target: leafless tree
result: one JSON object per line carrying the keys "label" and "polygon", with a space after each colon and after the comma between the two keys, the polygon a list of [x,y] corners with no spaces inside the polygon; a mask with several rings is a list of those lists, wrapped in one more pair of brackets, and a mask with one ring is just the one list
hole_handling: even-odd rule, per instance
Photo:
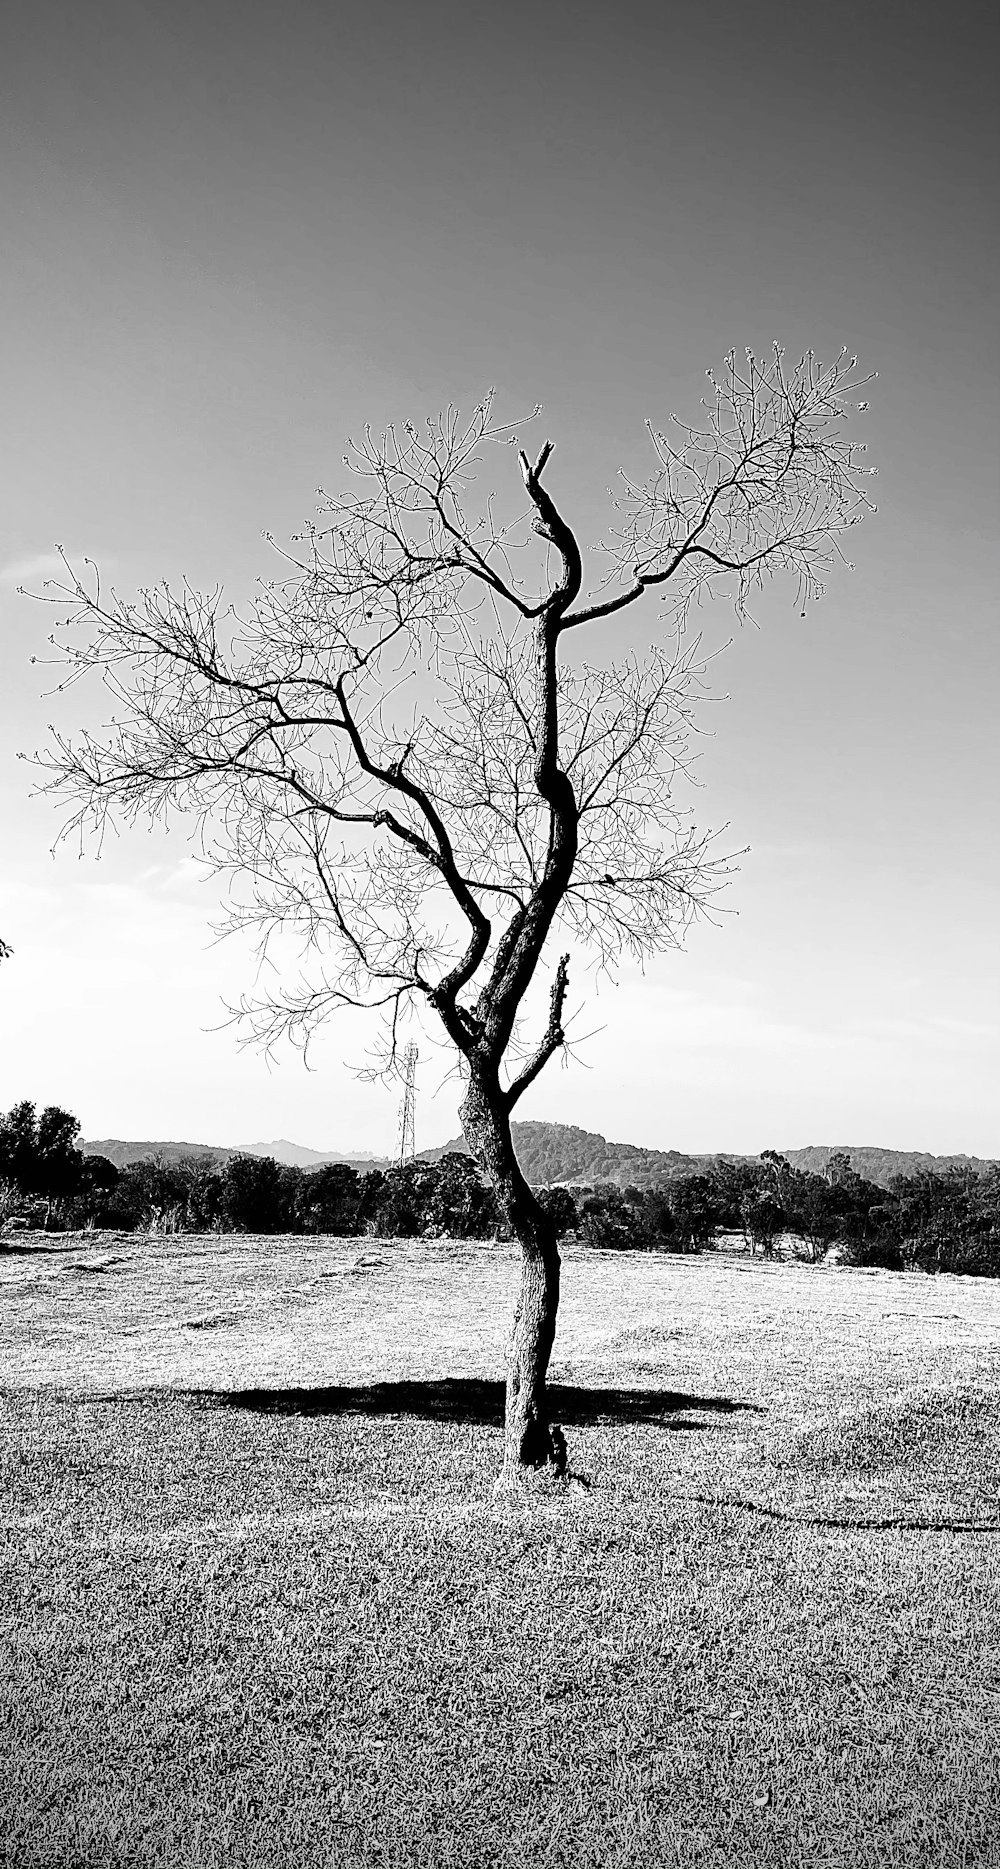
{"label": "leafless tree", "polygon": [[[526,511],[502,521],[494,495],[475,495],[489,444],[517,445],[513,428],[496,425],[489,396],[466,422],[454,412],[350,446],[356,490],[324,503],[285,561],[282,579],[261,587],[248,618],[224,607],[221,595],[157,586],[128,603],[72,571],[50,601],[74,604],[60,642],[68,681],[96,669],[115,702],[112,722],[100,735],[54,736],[42,762],[72,814],[66,827],[100,833],[110,812],[130,820],[175,809],[196,814],[209,862],[230,876],[231,926],[254,927],[265,956],[291,931],[301,938],[301,974],[239,1008],[251,1036],[269,1046],[284,1034],[303,1044],[338,1006],[380,1008],[387,1022],[383,1068],[391,1069],[406,1014],[423,1006],[454,1053],[463,1080],[462,1129],[523,1252],[522,1282],[509,1349],[504,1478],[565,1465],[565,1442],[550,1416],[545,1379],[556,1327],[560,1262],[554,1231],[517,1165],[510,1115],[546,1064],[565,1047],[569,953],[554,959],[545,1028],[530,1041],[523,1027],[526,997],[551,937],[574,937],[606,964],[625,952],[641,958],[676,944],[727,868],[677,797],[705,678],[704,655],[686,626],[693,605],[718,585],[743,617],[753,591],[777,571],[790,574],[800,605],[819,596],[842,533],[871,509],[859,447],[844,430],[861,383],[853,359],[822,367],[810,353],[791,370],[777,347],[768,361],[730,356],[718,381],[712,375],[699,425],[649,429],[654,471],[644,484],[620,477],[602,579],[586,596],[580,544],[547,484],[552,442],[532,456],[517,447]],[[591,667],[562,653],[652,594],[665,601],[650,654]]]}

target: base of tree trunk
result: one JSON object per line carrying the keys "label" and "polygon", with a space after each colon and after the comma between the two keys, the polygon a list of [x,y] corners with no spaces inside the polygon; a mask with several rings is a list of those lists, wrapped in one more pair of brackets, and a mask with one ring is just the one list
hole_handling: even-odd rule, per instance
{"label": "base of tree trunk", "polygon": [[548,1498],[579,1494],[590,1490],[590,1480],[569,1468],[565,1439],[559,1427],[553,1424],[548,1428],[549,1450],[547,1457],[530,1463],[513,1457],[509,1449],[504,1464],[494,1484],[494,1492],[501,1495],[516,1495],[529,1498]]}
{"label": "base of tree trunk", "polygon": [[493,1493],[500,1497],[533,1500],[550,1500],[582,1495],[590,1490],[591,1483],[585,1476],[572,1472],[568,1466],[551,1462],[539,1467],[503,1466],[494,1483]]}
{"label": "base of tree trunk", "polygon": [[493,1492],[497,1497],[530,1501],[556,1500],[588,1491],[590,1483],[585,1477],[571,1472],[569,1468],[552,1463],[540,1467],[504,1466],[494,1481]]}

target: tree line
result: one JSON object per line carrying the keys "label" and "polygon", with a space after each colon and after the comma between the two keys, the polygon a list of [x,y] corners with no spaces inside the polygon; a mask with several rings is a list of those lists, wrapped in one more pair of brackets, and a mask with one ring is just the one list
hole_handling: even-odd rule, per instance
{"label": "tree line", "polygon": [[[80,1122],[65,1110],[22,1102],[0,1119],[0,1222],[30,1221],[50,1228],[137,1231],[492,1239],[509,1237],[494,1190],[470,1156],[451,1151],[434,1163],[418,1158],[385,1170],[361,1171],[343,1162],[303,1170],[260,1155],[236,1154],[225,1160],[144,1158],[120,1171],[102,1155],[84,1155],[77,1145]],[[888,1190],[854,1172],[848,1154],[833,1155],[821,1174],[796,1168],[773,1150],[755,1161],[717,1158],[700,1173],[678,1173],[652,1187],[547,1187],[534,1191],[558,1237],[572,1236],[596,1248],[697,1253],[736,1236],[753,1254],[777,1258],[780,1242],[794,1241],[796,1253],[816,1263],[834,1248],[855,1265],[1000,1277],[1000,1165],[982,1172],[960,1168],[895,1177]]]}

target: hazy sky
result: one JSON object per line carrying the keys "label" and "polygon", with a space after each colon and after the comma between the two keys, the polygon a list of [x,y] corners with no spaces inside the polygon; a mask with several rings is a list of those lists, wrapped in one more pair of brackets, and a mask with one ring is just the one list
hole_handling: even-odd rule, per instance
{"label": "hazy sky", "polygon": [[[855,564],[804,622],[779,584],[716,669],[721,694],[701,761],[701,818],[751,850],[727,895],[724,924],[599,994],[577,969],[586,1066],[550,1067],[519,1110],[657,1146],[754,1151],[826,1140],[1000,1155],[997,563],[998,463],[995,53],[979,6],[655,5],[253,5],[35,2],[7,20],[0,46],[2,372],[0,930],[16,951],[0,970],[0,1110],[22,1097],[72,1108],[87,1135],[248,1142],[287,1136],[318,1148],[391,1148],[396,1095],[350,1074],[367,1041],[359,1019],[332,1024],[309,1073],[290,1050],[272,1070],[221,1028],[221,1001],[252,983],[245,949],[211,945],[212,889],[196,879],[183,835],[125,834],[103,857],[49,852],[59,822],[17,758],[74,709],[42,697],[47,613],[16,593],[48,576],[53,541],[96,559],[121,590],[179,575],[243,595],[272,567],[262,530],[283,541],[312,512],[317,485],[338,490],[346,435],[497,391],[500,415],[518,416],[539,400],[556,449],[547,481],[588,540],[604,529],[604,491],[620,465],[648,472],[642,420],[696,411],[706,372],[732,345],[834,356],[844,344],[879,375],[865,422],[881,510],[851,540]],[[417,1146],[455,1134],[457,1091],[423,1068]],[[78,695],[76,719],[102,716]]]}

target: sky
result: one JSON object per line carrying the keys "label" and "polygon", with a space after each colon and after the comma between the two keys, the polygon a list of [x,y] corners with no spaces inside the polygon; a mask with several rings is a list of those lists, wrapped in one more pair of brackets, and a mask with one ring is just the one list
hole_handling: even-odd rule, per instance
{"label": "sky", "polygon": [[[73,1110],[86,1137],[253,1143],[284,1137],[321,1150],[392,1150],[399,1091],[358,1077],[370,1036],[357,1014],[331,1022],[306,1068],[290,1048],[271,1063],[238,1045],[223,1011],[254,979],[248,950],[213,938],[219,891],[199,878],[182,825],[51,854],[60,821],[23,758],[58,724],[99,723],[98,696],[51,697],[52,671],[38,664],[55,613],[17,593],[52,576],[54,543],[94,560],[123,594],[166,577],[245,596],[276,567],[262,533],[284,542],[314,510],[317,487],[340,490],[346,437],[497,391],[498,414],[515,420],[539,401],[555,451],[546,481],[586,541],[603,533],[616,470],[650,471],[643,421],[696,412],[706,375],[730,349],[850,352],[877,375],[864,420],[880,510],[851,538],[854,563],[805,619],[779,580],[755,606],[756,629],[712,612],[711,631],[735,640],[716,666],[710,732],[700,744],[698,813],[744,855],[717,925],[694,929],[685,948],[600,984],[574,966],[576,1031],[594,1033],[564,1070],[552,1063],[517,1112],[664,1149],[753,1152],[827,1142],[1000,1156],[997,567],[998,457],[995,47],[982,6],[656,5],[330,5],[35,1],[6,20],[0,64],[2,403],[6,443],[0,463],[0,932],[15,952],[0,968],[0,1111],[24,1098]],[[458,1089],[428,1057],[418,1074],[417,1147],[456,1136]]]}

